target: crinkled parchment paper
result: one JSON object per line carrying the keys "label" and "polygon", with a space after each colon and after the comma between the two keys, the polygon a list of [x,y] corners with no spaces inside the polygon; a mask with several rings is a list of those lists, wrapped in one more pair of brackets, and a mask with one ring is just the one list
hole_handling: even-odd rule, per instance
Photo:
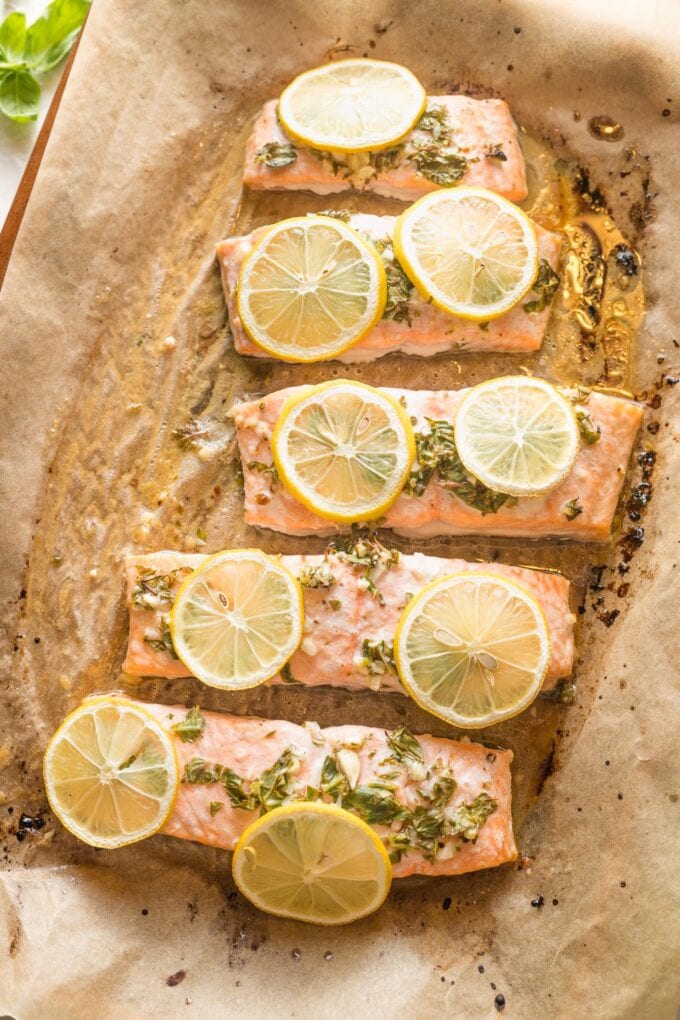
{"label": "crinkled parchment paper", "polygon": [[[679,32],[677,4],[482,0],[352,3],[190,0],[96,0],[11,262],[2,298],[2,589],[7,643],[0,682],[0,1009],[16,1018],[287,1017],[494,1017],[504,996],[504,1016],[515,1018],[672,1018],[680,1001],[678,869],[677,640],[677,449],[673,444],[674,371],[678,364],[679,225],[677,191]],[[58,720],[88,691],[120,688],[126,616],[119,559],[126,550],[198,548],[197,527],[207,529],[207,550],[244,542],[283,552],[299,544],[281,536],[256,534],[243,526],[232,466],[233,441],[224,413],[233,396],[303,378],[300,369],[239,364],[230,348],[211,246],[236,223],[266,222],[294,208],[279,196],[239,197],[239,159],[249,119],[296,72],[341,53],[373,55],[408,63],[432,92],[482,87],[507,97],[519,121],[587,168],[645,263],[648,315],[635,352],[631,387],[650,404],[640,444],[655,448],[654,497],[640,522],[645,538],[628,565],[623,560],[638,540],[583,554],[576,705],[541,705],[493,736],[515,748],[520,864],[461,878],[399,882],[381,913],[349,929],[317,930],[257,915],[232,889],[228,855],[161,837],[115,854],[76,845],[47,812],[39,774],[41,751]],[[432,722],[402,698],[285,691],[257,692],[235,708],[330,722],[352,720],[429,729]],[[444,359],[420,365],[398,358],[348,373],[378,382],[444,387],[519,367],[512,359]],[[213,456],[179,458],[171,433],[193,414],[211,419]],[[558,566],[573,563],[564,550],[505,541],[497,554],[508,560]],[[185,683],[158,682],[127,690],[163,701],[201,697],[205,707],[234,707]],[[624,139],[611,144],[589,134],[588,120],[606,114],[624,127]],[[433,551],[489,555],[490,544],[454,540],[433,545]],[[556,361],[539,356],[522,364],[554,376]],[[323,366],[303,377],[323,378]]]}

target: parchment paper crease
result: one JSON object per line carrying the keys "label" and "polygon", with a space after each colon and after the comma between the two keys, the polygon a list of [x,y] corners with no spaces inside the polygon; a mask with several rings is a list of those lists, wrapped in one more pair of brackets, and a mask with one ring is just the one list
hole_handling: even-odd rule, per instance
{"label": "parchment paper crease", "polygon": [[[644,256],[650,311],[637,349],[636,390],[648,388],[678,365],[680,221],[677,199],[679,29],[676,3],[608,4],[480,0],[353,3],[190,0],[96,0],[8,271],[2,298],[2,590],[7,643],[0,682],[0,1011],[17,1018],[273,1017],[492,1018],[499,993],[508,1018],[672,1018],[680,1001],[679,969],[677,576],[678,464],[674,386],[662,383],[654,498],[644,519],[645,540],[627,576],[632,591],[610,629],[588,611],[580,637],[579,704],[565,714],[556,765],[518,835],[527,866],[457,879],[398,885],[381,913],[347,930],[321,931],[256,915],[232,889],[227,856],[160,838],[112,855],[77,847],[45,811],[39,775],[40,754],[56,721],[88,691],[117,685],[125,617],[118,561],[123,550],[158,548],[180,534],[191,537],[205,512],[223,545],[242,539],[236,495],[209,503],[207,494],[222,482],[215,467],[188,481],[207,493],[178,523],[164,517],[156,532],[144,513],[154,477],[167,469],[158,445],[153,408],[163,407],[165,429],[176,421],[185,395],[221,370],[225,329],[211,247],[227,230],[238,207],[238,153],[247,120],[296,73],[344,50],[407,62],[433,92],[479,82],[507,98],[520,122],[548,135],[586,165]],[[626,138],[613,146],[589,136],[586,122],[601,113],[622,122]],[[620,176],[626,146],[651,177],[631,222],[632,192],[641,179]],[[347,721],[365,709],[375,720],[403,710],[348,698],[341,713]],[[20,812],[45,816],[46,827],[16,839]],[[212,294],[198,329],[193,299],[197,286]],[[99,495],[74,518],[68,511],[89,487]],[[183,360],[184,346],[203,342],[204,358]],[[121,400],[137,424],[120,433]],[[160,684],[148,693],[162,701],[177,693]],[[432,384],[434,369],[424,365],[417,381]],[[405,370],[394,365],[379,378],[394,380]],[[263,388],[286,377],[262,373]],[[28,629],[37,618],[46,622],[42,635]],[[159,347],[171,332],[177,349]],[[289,711],[303,712],[304,696]]]}

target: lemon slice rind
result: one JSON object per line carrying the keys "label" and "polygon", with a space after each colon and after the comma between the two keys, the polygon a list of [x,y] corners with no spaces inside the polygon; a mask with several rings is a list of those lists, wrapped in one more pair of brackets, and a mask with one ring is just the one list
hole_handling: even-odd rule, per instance
{"label": "lemon slice rind", "polygon": [[[543,496],[559,486],[571,471],[579,451],[580,435],[574,408],[553,386],[541,379],[524,376],[507,376],[489,380],[469,389],[457,407],[454,419],[454,429],[456,449],[464,466],[472,475],[489,488],[519,497]],[[524,429],[519,415],[521,410],[526,420]],[[521,407],[522,392],[525,396],[526,408]],[[513,470],[502,470],[505,465]],[[542,419],[543,427],[537,428]]]}
{"label": "lemon slice rind", "polygon": [[[271,226],[259,240],[240,268],[236,297],[239,318],[249,339],[269,355],[279,360],[297,363],[309,363],[336,358],[363,339],[381,319],[387,298],[387,284],[383,260],[375,246],[347,224],[326,216],[310,214],[285,220]],[[344,260],[336,258],[339,247],[343,250]],[[337,318],[344,315],[348,318],[344,324]],[[316,247],[310,242],[316,232]],[[304,341],[295,339],[297,331]],[[300,238],[304,250],[300,253]],[[262,320],[270,318],[268,326]]]}
{"label": "lemon slice rind", "polygon": [[[423,587],[407,604],[397,624],[394,643],[394,652],[398,675],[407,693],[421,708],[446,722],[464,729],[481,729],[500,723],[521,713],[535,700],[543,684],[550,659],[550,640],[547,620],[543,609],[530,591],[515,582],[491,572],[467,571],[438,578]],[[504,638],[510,645],[535,635],[537,650],[533,667],[525,670],[527,677],[524,688],[502,707],[497,704],[502,694],[501,685],[512,681],[512,675],[500,654],[501,634],[496,638],[485,635],[480,647],[470,649],[471,640],[465,635],[452,633],[454,626],[463,627],[461,609],[454,624],[449,616],[441,626],[431,617],[435,597],[444,591],[468,582],[478,590],[484,585],[500,594],[504,592],[513,599],[528,611],[522,614],[532,622],[533,630]],[[468,641],[466,674],[462,677],[458,666],[458,697],[448,706],[428,692],[414,676],[412,655],[413,629],[419,618],[423,619],[425,647],[438,649],[422,657],[427,666],[424,672],[425,683],[437,688],[436,667],[442,668],[447,654],[451,673],[456,667],[446,647],[457,647],[452,643],[459,640],[463,649]],[[467,686],[468,701],[474,698],[477,690],[477,701],[489,704],[485,710],[463,712],[458,706]],[[476,614],[479,625],[479,599],[472,607],[466,592],[466,612]],[[499,628],[504,608],[500,609],[497,619],[491,622]],[[429,646],[427,629],[433,627]]]}
{"label": "lemon slice rind", "polygon": [[[155,834],[164,827],[172,811],[179,788],[180,772],[175,746],[169,734],[153,716],[135,703],[120,697],[102,696],[88,699],[65,718],[50,740],[43,759],[44,784],[51,809],[64,827],[79,840],[100,849],[114,849],[141,841]],[[149,820],[124,832],[109,825],[109,835],[89,831],[85,819],[78,821],[75,812],[94,795],[93,813],[104,811],[108,800],[109,816],[121,824],[133,810],[158,802],[158,809]],[[105,733],[107,721],[102,714],[108,710],[117,714],[119,724],[125,715],[127,727],[133,719],[139,723],[137,736],[130,734],[126,745],[123,733],[117,735],[114,727],[108,749],[104,755],[100,742]],[[146,743],[138,744],[138,737],[142,732],[150,735]],[[88,782],[94,794],[88,793]]]}
{"label": "lemon slice rind", "polygon": [[[332,152],[353,152],[378,151],[400,143],[410,134],[426,106],[427,98],[424,88],[409,70],[396,63],[359,58],[339,61],[306,71],[293,80],[281,94],[278,104],[278,115],[285,132],[293,139],[313,149]],[[357,77],[373,78],[360,87]],[[345,80],[353,74],[358,84],[352,85]],[[352,131],[353,123],[358,130]]]}
{"label": "lemon slice rind", "polygon": [[256,907],[272,915],[325,926],[347,924],[373,913],[382,905],[390,889],[392,869],[388,854],[380,838],[363,820],[335,805],[317,802],[297,802],[278,807],[253,822],[240,837],[234,852],[232,871],[236,887]]}
{"label": "lemon slice rind", "polygon": [[[259,686],[272,679],[289,660],[299,646],[303,636],[304,610],[302,590],[298,581],[278,560],[257,549],[238,549],[219,552],[209,557],[187,577],[177,592],[169,617],[170,632],[176,653],[190,672],[205,684],[224,690],[244,690]],[[254,643],[261,650],[275,648],[266,662],[251,670],[236,668],[241,648],[241,665],[249,648],[255,658]],[[268,575],[270,579],[269,593],[262,605],[263,611],[248,617],[244,611],[256,596],[262,601],[266,593],[259,586]],[[219,672],[205,664],[206,652],[219,655],[221,650],[233,664]],[[227,568],[221,583],[229,587],[229,595],[220,589],[211,590],[211,573],[213,587],[220,568]],[[238,564],[254,566],[248,579],[241,570],[241,582],[238,577]],[[278,608],[272,609],[275,584]],[[205,641],[210,635],[215,640],[205,648]],[[199,598],[199,585],[204,589],[203,597]],[[210,598],[206,604],[205,590]]]}
{"label": "lemon slice rind", "polygon": [[[279,414],[271,442],[273,458],[279,477],[284,485],[297,501],[318,516],[341,523],[357,523],[376,519],[384,514],[400,495],[415,457],[415,441],[412,425],[403,407],[388,394],[362,383],[348,380],[334,380],[310,388],[301,394],[295,394],[285,402]],[[389,479],[384,479],[380,489],[380,495],[369,501],[344,509],[319,495],[319,490],[302,479],[290,455],[290,438],[302,413],[316,403],[322,405],[324,396],[345,391],[371,401],[383,412],[387,420],[387,427],[393,434],[390,452],[396,462]]]}
{"label": "lemon slice rind", "polygon": [[501,196],[482,188],[461,186],[429,193],[418,200],[396,219],[393,239],[395,255],[409,278],[423,297],[441,310],[456,317],[478,322],[489,321],[505,314],[518,304],[534,285],[538,271],[538,244],[535,226],[522,210]]}

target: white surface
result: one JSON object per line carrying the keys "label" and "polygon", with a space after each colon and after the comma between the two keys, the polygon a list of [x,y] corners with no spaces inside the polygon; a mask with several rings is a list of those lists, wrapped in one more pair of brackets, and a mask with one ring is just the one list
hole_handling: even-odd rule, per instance
{"label": "white surface", "polygon": [[[42,123],[47,113],[66,61],[64,61],[51,71],[38,77],[42,90],[40,113],[37,121],[17,124],[0,114],[0,226],[4,223]],[[4,3],[0,0],[0,22],[12,11],[25,12],[28,25],[41,15],[49,0],[8,0]]]}

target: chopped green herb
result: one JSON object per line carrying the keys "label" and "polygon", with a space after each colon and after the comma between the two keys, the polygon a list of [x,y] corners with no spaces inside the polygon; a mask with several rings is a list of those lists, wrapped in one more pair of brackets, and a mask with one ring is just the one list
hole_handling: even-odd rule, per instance
{"label": "chopped green herb", "polygon": [[[387,742],[393,753],[393,758],[402,764],[410,760],[420,762],[424,762],[424,756],[422,747],[420,743],[406,727],[403,726],[387,735]],[[391,661],[394,666],[393,650]]]}
{"label": "chopped green herb", "polygon": [[136,607],[142,609],[154,610],[174,601],[177,587],[182,575],[190,573],[192,568],[186,567],[177,568],[166,574],[157,574],[153,569],[144,567],[137,567],[137,581],[130,595],[130,603]]}
{"label": "chopped green herb", "polygon": [[336,583],[336,579],[332,573],[328,563],[325,559],[322,563],[316,566],[306,565],[301,568],[298,578],[301,585],[310,589],[329,588]]}
{"label": "chopped green herb", "polygon": [[266,464],[262,462],[253,460],[247,463],[247,469],[270,474],[272,484],[278,480],[278,473],[275,464]]}
{"label": "chopped green herb", "polygon": [[433,785],[431,794],[428,798],[433,808],[442,808],[446,806],[454,792],[457,785],[454,778],[448,773],[444,773],[437,778]]}
{"label": "chopped green herb", "polygon": [[418,805],[413,813],[408,828],[413,832],[413,842],[416,847],[421,850],[426,857],[434,857],[438,847],[438,843],[445,833],[446,820],[443,814]]}
{"label": "chopped green herb", "polygon": [[417,467],[412,470],[404,488],[409,495],[422,496],[432,477],[436,477],[440,485],[463,502],[477,510],[483,515],[497,512],[503,505],[514,506],[517,502],[516,497],[489,489],[466,471],[457,453],[452,422],[427,419],[428,431],[416,432],[416,451]]}
{"label": "chopped green herb", "polygon": [[551,304],[556,290],[559,284],[560,279],[545,259],[540,259],[538,273],[535,281],[532,290],[539,295],[537,299],[528,302],[523,305],[524,310],[530,313],[537,313],[542,311]]}
{"label": "chopped green herb", "polygon": [[486,818],[497,810],[497,801],[491,798],[485,793],[480,793],[472,803],[463,803],[458,806],[449,821],[447,828],[449,833],[458,835],[466,841],[475,842],[478,836],[480,829]]}
{"label": "chopped green herb", "polygon": [[155,650],[162,653],[168,653],[173,659],[178,659],[171,637],[167,616],[162,616],[159,621],[159,633],[158,637],[151,635],[145,634],[143,640],[147,644]]}
{"label": "chopped green herb", "polygon": [[337,210],[331,209],[327,209],[319,212],[317,215],[325,216],[336,219],[346,223],[350,223],[352,213],[349,209],[341,209]]}
{"label": "chopped green herb", "polygon": [[339,599],[330,599],[329,604],[333,611],[339,611],[342,606],[342,601]]}
{"label": "chopped green herb", "polygon": [[213,817],[224,807],[224,803],[221,801],[209,801],[209,809],[211,817]]}
{"label": "chopped green herb", "polygon": [[279,671],[283,682],[286,684],[298,684],[301,682],[295,678],[288,662]]}
{"label": "chopped green herb", "polygon": [[583,513],[583,508],[580,503],[578,496],[566,503],[563,509],[563,514],[569,521],[573,520],[581,514]]}
{"label": "chopped green herb", "polygon": [[199,757],[195,757],[185,764],[181,782],[196,785],[207,785],[217,781],[213,769],[205,759]]}
{"label": "chopped green herb", "polygon": [[385,271],[387,283],[387,297],[382,319],[391,319],[398,322],[405,321],[411,326],[410,309],[410,301],[413,291],[413,285],[397,259],[390,240],[373,241],[381,256]]}
{"label": "chopped green herb", "polygon": [[369,161],[372,168],[378,173],[382,173],[395,167],[399,162],[404,149],[404,144],[399,144],[390,148],[373,152],[370,153]]}
{"label": "chopped green herb", "polygon": [[482,322],[478,322],[478,328],[482,331],[487,331],[489,326],[489,321],[484,321]]}
{"label": "chopped green herb", "polygon": [[206,423],[198,419],[190,419],[186,425],[180,426],[173,429],[171,434],[181,448],[187,450],[195,449],[199,445],[199,441],[209,436],[210,430]]}
{"label": "chopped green herb", "polygon": [[394,798],[392,791],[383,786],[366,784],[358,786],[346,796],[343,802],[343,806],[354,810],[369,824],[389,824],[397,820],[405,820],[409,818],[410,812]]}
{"label": "chopped green herb", "polygon": [[452,186],[464,177],[468,169],[469,163],[465,156],[460,153],[444,151],[441,145],[434,141],[428,143],[414,144],[407,154],[407,159],[415,164],[417,173],[423,177],[442,187]]}
{"label": "chopped green herb", "polygon": [[220,783],[224,788],[233,806],[243,810],[253,810],[259,806],[262,814],[281,805],[289,793],[288,786],[291,774],[298,762],[291,747],[284,751],[273,765],[263,771],[260,777],[251,781],[249,790],[246,789],[245,780],[229,767],[218,764],[211,765],[203,758],[194,758],[185,765],[182,779],[182,783],[205,785]]}
{"label": "chopped green herb", "polygon": [[172,731],[179,736],[182,742],[192,742],[199,738],[205,730],[206,722],[198,706],[194,706],[189,711],[184,719],[171,727]]}
{"label": "chopped green herb", "polygon": [[297,157],[297,152],[295,147],[289,143],[272,142],[267,143],[258,150],[255,155],[255,161],[263,164],[270,168],[281,168],[289,165],[296,161]]}
{"label": "chopped green herb", "polygon": [[578,423],[581,436],[588,445],[593,445],[599,441],[601,433],[599,426],[596,426],[587,412],[581,408],[576,408],[575,412]]}
{"label": "chopped green herb", "polygon": [[545,697],[558,704],[567,705],[573,705],[576,701],[576,688],[574,683],[567,678],[560,681],[552,691],[546,692]]}
{"label": "chopped green herb", "polygon": [[134,762],[137,758],[137,754],[133,753],[123,762],[118,766],[118,770],[123,770],[130,767]]}
{"label": "chopped green herb", "polygon": [[362,660],[359,666],[360,670],[371,675],[383,676],[391,673],[396,675],[396,667],[394,657],[394,645],[383,640],[375,641],[364,639],[361,646]]}
{"label": "chopped green herb", "polygon": [[288,795],[288,787],[291,773],[298,764],[292,748],[288,747],[282,753],[275,763],[263,772],[259,778],[251,783],[251,795],[259,801],[263,813],[281,805]]}
{"label": "chopped green herb", "polygon": [[198,527],[196,533],[198,538],[201,542],[205,542],[207,538],[207,533],[202,527]]}
{"label": "chopped green herb", "polygon": [[351,564],[353,568],[365,568],[359,583],[359,587],[367,591],[380,603],[384,605],[384,598],[374,583],[373,572],[377,567],[387,571],[399,561],[399,552],[395,549],[388,549],[374,536],[358,537],[353,525],[351,537],[343,547],[329,547],[329,552],[333,553],[340,559]]}
{"label": "chopped green herb", "polygon": [[333,757],[327,756],[323,763],[320,781],[320,789],[322,794],[330,796],[334,800],[346,797],[350,790],[349,782],[344,772],[342,771]]}
{"label": "chopped green herb", "polygon": [[415,130],[425,131],[429,133],[434,141],[448,141],[450,138],[450,124],[446,107],[440,104],[430,104],[426,109],[415,126]]}

